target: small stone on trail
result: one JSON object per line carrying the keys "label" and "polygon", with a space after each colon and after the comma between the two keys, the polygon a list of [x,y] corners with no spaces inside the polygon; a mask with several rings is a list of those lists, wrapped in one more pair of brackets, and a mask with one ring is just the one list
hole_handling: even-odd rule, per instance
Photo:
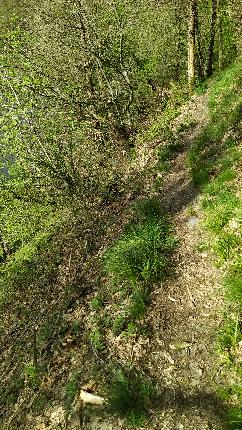
{"label": "small stone on trail", "polygon": [[183,430],[184,428],[184,426],[180,423],[179,423],[175,426],[175,430]]}
{"label": "small stone on trail", "polygon": [[187,225],[190,226],[196,226],[198,224],[199,220],[200,219],[196,216],[192,216],[187,222]]}

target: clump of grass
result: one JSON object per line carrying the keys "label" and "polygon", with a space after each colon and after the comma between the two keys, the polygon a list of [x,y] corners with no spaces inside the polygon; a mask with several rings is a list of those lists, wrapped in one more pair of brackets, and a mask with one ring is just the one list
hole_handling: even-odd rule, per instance
{"label": "clump of grass", "polygon": [[126,320],[124,316],[122,315],[117,315],[114,321],[113,322],[112,326],[112,330],[115,336],[118,336],[123,330],[126,324]]}
{"label": "clump of grass", "polygon": [[65,405],[68,410],[73,402],[78,390],[78,374],[74,374],[72,375],[71,375],[64,388],[64,395]]}
{"label": "clump of grass", "polygon": [[100,309],[103,305],[103,301],[102,297],[96,296],[98,297],[95,297],[91,300],[90,305],[91,310],[96,311]]}
{"label": "clump of grass", "polygon": [[106,254],[104,258],[105,269],[110,274],[114,275],[117,280],[122,281],[128,280],[132,282],[143,281],[155,282],[161,280],[167,272],[171,253],[174,249],[177,242],[171,234],[171,228],[165,219],[159,220],[152,219],[133,227],[131,231],[117,241],[111,249]]}
{"label": "clump of grass", "polygon": [[153,282],[161,280],[166,275],[170,260],[170,256],[178,241],[172,236],[172,229],[166,218],[162,214],[162,209],[159,202],[156,198],[138,201],[135,207],[137,217],[137,223],[131,223],[125,233],[104,256],[104,265],[106,272],[114,276],[116,280],[121,282],[130,281],[133,285],[140,281]]}
{"label": "clump of grass", "polygon": [[236,263],[232,265],[224,280],[224,284],[229,298],[231,300],[239,303],[242,309],[242,263],[240,260],[236,265]]}
{"label": "clump of grass", "polygon": [[195,93],[198,95],[202,95],[206,93],[208,88],[208,80],[204,81],[197,82],[197,86],[195,88]]}
{"label": "clump of grass", "polygon": [[138,427],[144,424],[146,418],[148,405],[154,395],[154,388],[149,380],[138,374],[121,369],[119,369],[116,374],[112,383],[108,390],[107,397],[109,400],[109,409],[111,413],[127,418],[128,423],[134,427]]}
{"label": "clump of grass", "polygon": [[[240,430],[242,427],[242,389],[241,385],[235,384],[233,384],[225,388],[219,390],[219,394],[221,399],[223,399],[226,403],[230,403],[231,405],[225,425],[224,429],[225,428],[228,430]],[[239,406],[234,406],[235,401]]]}
{"label": "clump of grass", "polygon": [[104,350],[105,349],[105,345],[103,340],[103,336],[99,329],[97,328],[95,329],[93,329],[93,330],[90,334],[91,343],[94,350],[99,351],[99,352]]}
{"label": "clump of grass", "polygon": [[37,368],[31,363],[27,363],[25,369],[26,378],[31,388],[36,389],[39,385],[40,381],[39,376],[39,372]]}
{"label": "clump of grass", "polygon": [[144,315],[146,308],[149,296],[149,292],[147,288],[142,286],[140,286],[135,288],[133,293],[131,296],[131,302],[128,311],[128,313],[132,320],[140,319]]}
{"label": "clump of grass", "polygon": [[219,337],[219,341],[220,347],[222,351],[227,350],[225,351],[230,351],[231,349],[236,347],[238,341],[242,340],[242,334],[239,327],[239,317],[238,313],[233,317],[235,318],[227,318],[224,324],[220,334]]}
{"label": "clump of grass", "polygon": [[215,242],[213,248],[213,249],[219,258],[221,259],[222,263],[229,260],[235,256],[238,251],[239,246],[241,243],[241,239],[234,233],[223,232]]}

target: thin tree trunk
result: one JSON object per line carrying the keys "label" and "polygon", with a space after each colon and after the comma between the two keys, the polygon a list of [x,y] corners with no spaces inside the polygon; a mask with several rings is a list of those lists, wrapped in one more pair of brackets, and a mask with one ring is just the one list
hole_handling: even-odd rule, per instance
{"label": "thin tree trunk", "polygon": [[198,50],[197,69],[198,76],[201,80],[204,76],[204,61],[202,47],[201,42],[201,38],[199,21],[198,16],[197,6],[195,3],[195,9],[196,7],[195,14],[195,27],[196,41]]}
{"label": "thin tree trunk", "polygon": [[224,49],[223,30],[223,7],[222,9],[223,4],[222,0],[219,0],[218,5],[218,15],[219,13],[218,20],[218,39],[219,59],[218,57],[219,63],[219,69],[222,70],[224,65]]}
{"label": "thin tree trunk", "polygon": [[4,260],[6,260],[8,253],[8,252],[6,244],[3,239],[0,233],[0,244],[2,251],[3,257],[2,257],[4,262]]}
{"label": "thin tree trunk", "polygon": [[223,37],[222,26],[221,19],[220,17],[219,24],[219,29],[218,27],[219,35],[219,69],[222,70],[223,68],[224,61],[223,56]]}
{"label": "thin tree trunk", "polygon": [[210,77],[212,75],[213,69],[214,52],[215,36],[216,31],[217,11],[217,0],[212,0],[212,15],[211,20],[210,35],[210,39],[208,56],[207,75],[207,77]]}
{"label": "thin tree trunk", "polygon": [[191,0],[190,7],[190,13],[188,25],[188,81],[191,92],[192,91],[195,81],[195,38],[196,16],[196,0]]}

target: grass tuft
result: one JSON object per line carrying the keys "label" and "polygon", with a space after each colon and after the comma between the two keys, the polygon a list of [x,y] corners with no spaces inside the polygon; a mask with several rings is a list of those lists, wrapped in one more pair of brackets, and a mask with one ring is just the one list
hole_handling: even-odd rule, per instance
{"label": "grass tuft", "polygon": [[177,241],[171,234],[171,228],[165,219],[158,220],[151,219],[133,227],[131,231],[117,241],[111,249],[105,254],[104,261],[106,272],[113,275],[118,281],[123,281],[128,280],[132,282],[142,281],[155,282],[163,279],[169,266],[170,256],[176,245]]}
{"label": "grass tuft", "polygon": [[154,395],[154,388],[149,380],[145,379],[143,376],[127,371],[123,369],[119,369],[116,374],[112,383],[108,390],[109,408],[112,413],[126,418],[129,424],[135,427],[139,427],[145,423],[148,405]]}

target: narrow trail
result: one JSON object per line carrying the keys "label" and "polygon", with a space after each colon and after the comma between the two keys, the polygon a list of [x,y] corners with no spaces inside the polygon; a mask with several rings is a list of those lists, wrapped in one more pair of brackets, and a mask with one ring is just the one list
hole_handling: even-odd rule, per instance
{"label": "narrow trail", "polygon": [[198,252],[198,246],[202,239],[201,229],[199,225],[198,204],[198,190],[193,186],[186,161],[188,148],[201,129],[206,123],[208,117],[207,106],[207,95],[193,100],[187,108],[197,122],[196,128],[186,134],[184,147],[184,151],[175,159],[170,173],[166,176],[161,196],[161,201],[166,211],[171,214],[176,235],[181,242],[175,259],[175,272],[159,289],[154,291],[148,317],[148,325],[151,333],[150,348],[146,356],[146,367],[152,378],[165,388],[160,394],[160,401],[154,414],[152,429],[169,430],[194,430],[217,429],[221,428],[220,420],[225,412],[224,408],[213,394],[215,383],[219,381],[219,364],[215,354],[217,330],[222,319],[223,305],[223,291],[220,285],[221,273],[214,265],[211,257],[205,252]]}

